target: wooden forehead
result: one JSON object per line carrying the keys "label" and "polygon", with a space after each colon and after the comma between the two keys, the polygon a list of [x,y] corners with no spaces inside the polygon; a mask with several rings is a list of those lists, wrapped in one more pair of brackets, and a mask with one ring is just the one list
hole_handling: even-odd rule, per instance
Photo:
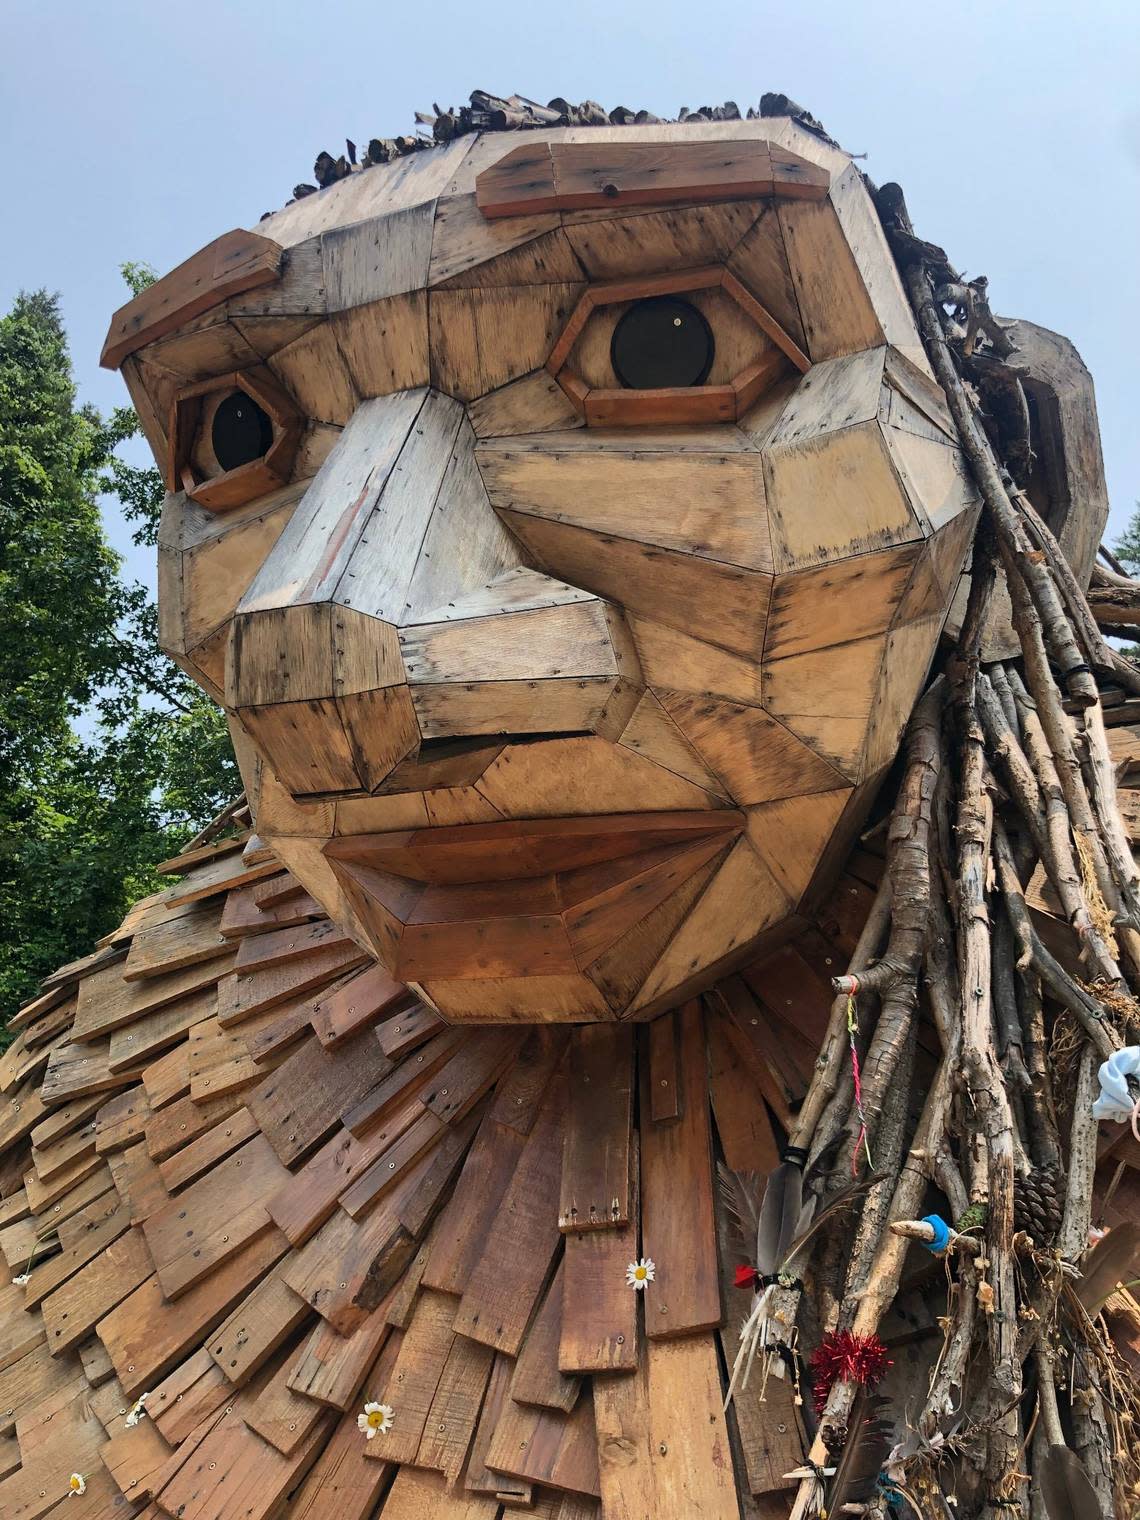
{"label": "wooden forehead", "polygon": [[[782,206],[793,281],[800,247],[805,268],[837,267],[835,314],[819,313],[816,359],[888,339],[917,359],[920,350],[893,266],[859,177],[848,156],[785,117],[758,121],[558,130],[516,137],[488,132],[365,169],[262,220],[255,230],[226,233],[122,308],[112,320],[101,362],[114,368],[134,354],[186,378],[186,365],[171,337],[210,328],[212,341],[195,338],[196,369],[208,375],[216,348],[254,348],[264,360],[325,317],[429,289],[514,288],[522,301],[529,289],[727,260],[763,209]],[[622,238],[614,223],[656,210],[657,214]],[[628,259],[615,263],[614,245],[628,244]],[[219,327],[222,320],[237,321],[239,338]],[[838,316],[854,295],[859,315]]]}

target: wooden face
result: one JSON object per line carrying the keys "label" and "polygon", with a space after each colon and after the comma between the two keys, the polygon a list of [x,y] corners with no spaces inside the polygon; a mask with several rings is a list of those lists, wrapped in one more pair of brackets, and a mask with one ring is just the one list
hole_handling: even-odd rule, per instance
{"label": "wooden face", "polygon": [[[785,124],[735,122],[693,139],[677,128],[527,135],[523,170],[511,137],[488,135],[363,172],[260,223],[253,254],[276,273],[243,291],[223,272],[219,303],[134,351],[123,370],[172,483],[160,543],[164,645],[227,709],[259,832],[325,907],[449,1018],[480,1021],[648,1017],[788,930],[861,821],[925,677],[971,539],[978,506],[860,178],[844,157]],[[272,428],[239,433],[278,448],[278,479],[258,477],[245,457],[220,488],[210,440],[193,433],[234,395],[261,397]],[[669,324],[703,323],[674,356]]]}

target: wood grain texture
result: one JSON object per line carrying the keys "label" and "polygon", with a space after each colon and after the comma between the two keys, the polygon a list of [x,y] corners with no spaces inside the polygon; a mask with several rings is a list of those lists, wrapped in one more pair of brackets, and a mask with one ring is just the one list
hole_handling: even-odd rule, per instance
{"label": "wood grain texture", "polygon": [[[707,1094],[703,1017],[699,1003],[691,1000],[679,1013],[679,1071],[682,1087],[680,1120],[641,1125],[642,1253],[656,1263],[656,1279],[646,1291],[646,1334],[653,1340],[718,1326],[721,1316],[716,1234],[713,1208],[711,1134]],[[648,1092],[643,1092],[642,1112],[650,1112]]]}

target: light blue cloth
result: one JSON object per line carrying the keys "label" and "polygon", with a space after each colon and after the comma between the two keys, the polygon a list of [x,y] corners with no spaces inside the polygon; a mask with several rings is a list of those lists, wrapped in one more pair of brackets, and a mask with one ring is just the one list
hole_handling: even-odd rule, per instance
{"label": "light blue cloth", "polygon": [[1131,1115],[1135,1101],[1129,1090],[1127,1079],[1130,1075],[1140,1080],[1140,1046],[1130,1046],[1117,1051],[1099,1067],[1098,1076],[1101,1092],[1091,1108],[1094,1118],[1124,1123]]}

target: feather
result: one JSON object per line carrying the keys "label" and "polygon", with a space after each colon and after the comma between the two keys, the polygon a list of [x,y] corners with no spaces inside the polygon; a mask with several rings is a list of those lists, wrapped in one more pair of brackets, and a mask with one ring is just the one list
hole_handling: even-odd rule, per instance
{"label": "feather", "polygon": [[802,1205],[802,1167],[794,1161],[783,1161],[768,1177],[761,1206],[756,1239],[756,1268],[761,1277],[772,1276],[781,1266],[793,1236]]}
{"label": "feather", "polygon": [[871,1172],[865,1179],[851,1185],[838,1194],[823,1208],[810,1217],[805,1227],[799,1230],[789,1244],[780,1263],[781,1267],[786,1267],[806,1246],[826,1223],[834,1221],[838,1214],[845,1210],[866,1193],[882,1178],[879,1172]]}
{"label": "feather", "polygon": [[722,1203],[740,1235],[742,1247],[750,1257],[758,1234],[760,1211],[760,1176],[754,1171],[733,1171],[723,1161],[719,1161],[717,1169]]}
{"label": "feather", "polygon": [[1096,1314],[1121,1281],[1131,1281],[1140,1269],[1140,1223],[1130,1220],[1113,1228],[1094,1246],[1085,1259],[1082,1277],[1073,1285],[1076,1296],[1090,1317]]}
{"label": "feather", "polygon": [[1082,1463],[1073,1451],[1065,1445],[1053,1444],[1046,1452],[1038,1479],[1041,1495],[1049,1520],[1100,1520],[1101,1508],[1094,1488]]}
{"label": "feather", "polygon": [[870,1496],[890,1449],[890,1423],[882,1417],[888,1401],[861,1388],[855,1398],[847,1428],[848,1434],[828,1493],[827,1512],[833,1515],[842,1514],[844,1504],[865,1502]]}

